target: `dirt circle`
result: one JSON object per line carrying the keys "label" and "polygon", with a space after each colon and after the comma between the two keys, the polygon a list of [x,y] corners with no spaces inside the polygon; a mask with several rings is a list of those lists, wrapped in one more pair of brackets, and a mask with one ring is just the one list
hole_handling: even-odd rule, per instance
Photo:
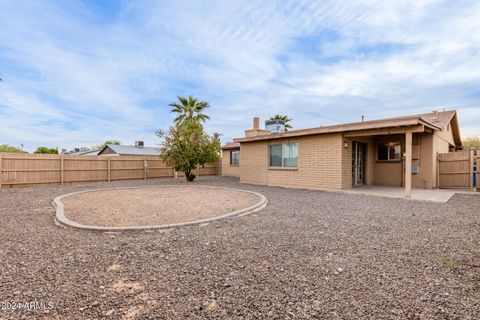
{"label": "dirt circle", "polygon": [[259,194],[244,190],[204,186],[186,186],[170,185],[148,187],[103,189],[72,193],[56,198],[53,202],[57,209],[57,220],[64,224],[76,227],[99,230],[152,229],[202,223],[237,214],[245,214],[259,210],[266,205],[266,198]]}

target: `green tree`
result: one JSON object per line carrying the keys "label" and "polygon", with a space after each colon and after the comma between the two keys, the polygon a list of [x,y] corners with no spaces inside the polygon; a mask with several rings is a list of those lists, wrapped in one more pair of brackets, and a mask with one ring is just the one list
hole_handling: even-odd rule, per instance
{"label": "green tree", "polygon": [[157,135],[163,139],[160,145],[160,157],[167,165],[175,168],[175,170],[184,172],[188,182],[194,181],[195,177],[195,169],[199,166],[203,166],[209,163],[214,163],[219,160],[220,146],[220,139],[209,136],[204,130],[200,122],[195,121],[186,121],[176,124],[169,129],[168,134],[157,130]]}
{"label": "green tree", "polygon": [[177,125],[183,123],[187,121],[195,121],[199,123],[203,123],[207,120],[210,119],[208,115],[204,114],[205,109],[209,108],[209,105],[207,101],[201,101],[188,95],[188,98],[177,96],[179,103],[175,102],[170,103],[169,106],[172,107],[171,112],[177,114],[177,115],[174,121]]}
{"label": "green tree", "polygon": [[469,149],[480,150],[480,136],[475,136],[467,138],[463,141],[463,143],[464,149],[469,150]]}
{"label": "green tree", "polygon": [[292,129],[293,127],[288,123],[293,120],[291,119],[285,115],[284,115],[277,114],[271,117],[270,116],[270,120],[281,120],[285,122],[285,130],[288,131],[288,129]]}
{"label": "green tree", "polygon": [[0,144],[0,152],[17,153],[23,153],[24,151],[20,149],[10,145],[6,144],[2,144],[1,146]]}
{"label": "green tree", "polygon": [[39,147],[33,152],[36,154],[58,154],[58,148],[50,148],[43,146]]}

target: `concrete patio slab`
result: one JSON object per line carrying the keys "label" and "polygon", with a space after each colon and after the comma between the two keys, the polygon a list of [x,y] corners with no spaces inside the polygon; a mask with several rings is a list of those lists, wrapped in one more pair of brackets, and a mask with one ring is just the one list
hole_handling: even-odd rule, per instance
{"label": "concrete patio slab", "polygon": [[[448,201],[453,195],[457,193],[479,195],[480,197],[480,192],[472,192],[463,190],[449,189],[435,189],[431,190],[421,189],[412,189],[412,196],[408,199],[413,200],[428,201],[444,203]],[[402,187],[371,186],[360,186],[345,190],[344,189],[344,193],[351,194],[359,194],[377,196],[393,198],[400,198],[404,199],[404,188]]]}

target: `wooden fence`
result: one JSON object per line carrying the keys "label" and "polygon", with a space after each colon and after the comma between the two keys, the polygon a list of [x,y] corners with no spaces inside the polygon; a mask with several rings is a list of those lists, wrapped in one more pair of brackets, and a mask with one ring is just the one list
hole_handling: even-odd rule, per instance
{"label": "wooden fence", "polygon": [[[158,157],[120,156],[81,156],[10,153],[0,153],[0,187],[5,186],[40,184],[59,184],[79,182],[124,180],[131,179],[145,179],[184,176],[181,172],[176,173],[174,169],[165,165]],[[219,164],[215,164],[197,168],[196,172],[198,176],[222,174]]]}
{"label": "wooden fence", "polygon": [[473,169],[475,158],[479,164],[480,152],[476,157],[474,150],[463,151],[444,153],[439,153],[437,157],[437,176],[439,188],[462,189],[473,190]]}

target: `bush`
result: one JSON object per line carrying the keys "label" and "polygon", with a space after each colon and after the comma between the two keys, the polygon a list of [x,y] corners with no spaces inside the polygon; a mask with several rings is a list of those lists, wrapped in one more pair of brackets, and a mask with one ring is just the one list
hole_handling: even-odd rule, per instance
{"label": "bush", "polygon": [[36,154],[58,154],[58,148],[50,148],[42,146],[43,147],[39,147],[33,152]]}

